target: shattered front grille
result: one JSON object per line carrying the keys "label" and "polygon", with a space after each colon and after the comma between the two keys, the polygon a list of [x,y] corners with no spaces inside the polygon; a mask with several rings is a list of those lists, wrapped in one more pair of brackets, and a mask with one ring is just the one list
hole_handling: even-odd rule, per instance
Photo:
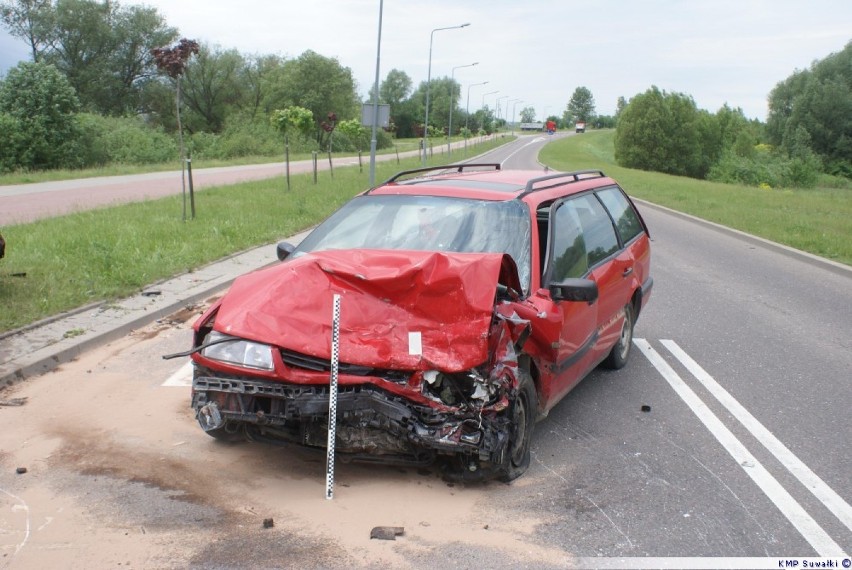
{"label": "shattered front grille", "polygon": [[[408,380],[410,373],[405,371],[375,368],[343,362],[338,362],[338,369],[341,374],[357,376],[369,376],[378,377],[395,382],[404,382]],[[283,349],[281,349],[280,353],[285,364],[290,367],[320,372],[329,372],[331,368],[331,364],[330,360],[322,359],[317,357]]]}

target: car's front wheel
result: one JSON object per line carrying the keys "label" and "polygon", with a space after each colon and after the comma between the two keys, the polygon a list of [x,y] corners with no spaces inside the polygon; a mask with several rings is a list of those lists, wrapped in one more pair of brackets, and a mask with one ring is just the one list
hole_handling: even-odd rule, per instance
{"label": "car's front wheel", "polygon": [[628,303],[624,308],[625,313],[620,336],[616,344],[612,348],[610,353],[602,364],[606,368],[615,370],[623,368],[626,364],[630,353],[633,337],[633,331],[635,323],[635,313],[632,303]]}
{"label": "car's front wheel", "polygon": [[527,372],[520,370],[520,383],[518,392],[511,404],[509,412],[511,416],[511,433],[500,479],[506,483],[519,477],[528,469],[530,461],[530,445],[537,414],[537,397],[534,383],[531,377]]}

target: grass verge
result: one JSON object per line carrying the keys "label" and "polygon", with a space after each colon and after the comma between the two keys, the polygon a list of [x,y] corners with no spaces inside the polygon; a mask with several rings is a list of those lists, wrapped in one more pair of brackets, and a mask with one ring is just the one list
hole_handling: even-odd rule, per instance
{"label": "grass verge", "polygon": [[[311,174],[291,176],[292,191],[283,190],[280,178],[206,189],[196,194],[197,218],[183,223],[181,197],[177,196],[89,211],[3,228],[2,232],[8,243],[7,256],[0,263],[0,332],[14,329],[55,314],[94,302],[116,299],[129,295],[152,283],[199,267],[234,253],[285,238],[317,223],[356,194],[368,188],[369,174],[366,164],[362,174],[357,167],[335,167],[333,179],[327,171],[321,172],[316,186]],[[411,158],[400,161],[376,162],[376,180],[383,180],[401,170],[421,167],[421,159]],[[473,156],[512,140],[504,138],[469,146],[468,155]],[[447,159],[436,150],[432,164],[445,164]],[[465,150],[455,150],[452,157],[459,162],[466,157]]]}
{"label": "grass verge", "polygon": [[546,146],[540,155],[540,161],[557,170],[600,169],[617,180],[633,196],[714,222],[852,266],[852,188],[776,189],[768,190],[746,186],[716,183],[619,167],[615,162],[613,152],[614,131],[600,131],[558,140]]}

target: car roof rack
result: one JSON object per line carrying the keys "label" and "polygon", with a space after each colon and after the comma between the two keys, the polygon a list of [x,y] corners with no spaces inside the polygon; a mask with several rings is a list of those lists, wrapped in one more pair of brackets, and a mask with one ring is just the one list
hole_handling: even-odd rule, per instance
{"label": "car roof rack", "polygon": [[498,163],[465,163],[463,164],[454,164],[448,165],[427,167],[402,171],[396,174],[379,185],[379,186],[395,182],[404,176],[421,173],[435,171],[449,171],[454,170],[459,173],[463,172],[465,169],[480,168],[492,168],[495,170],[501,170],[501,165]]}
{"label": "car roof rack", "polygon": [[[517,198],[521,198],[536,191],[539,191],[559,186],[565,183],[571,183],[593,178],[601,178],[606,176],[601,170],[581,170],[576,171],[560,173],[534,178],[527,181],[525,189]],[[535,184],[551,180],[559,180],[559,182],[538,188],[534,188]],[[572,179],[567,181],[561,180],[566,178]]]}

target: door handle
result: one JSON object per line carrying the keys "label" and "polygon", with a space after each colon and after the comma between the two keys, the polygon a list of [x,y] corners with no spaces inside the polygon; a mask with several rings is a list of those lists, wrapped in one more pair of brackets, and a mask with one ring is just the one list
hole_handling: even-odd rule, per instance
{"label": "door handle", "polygon": [[624,270],[622,275],[623,277],[627,277],[632,274],[633,270],[633,267],[629,267]]}

